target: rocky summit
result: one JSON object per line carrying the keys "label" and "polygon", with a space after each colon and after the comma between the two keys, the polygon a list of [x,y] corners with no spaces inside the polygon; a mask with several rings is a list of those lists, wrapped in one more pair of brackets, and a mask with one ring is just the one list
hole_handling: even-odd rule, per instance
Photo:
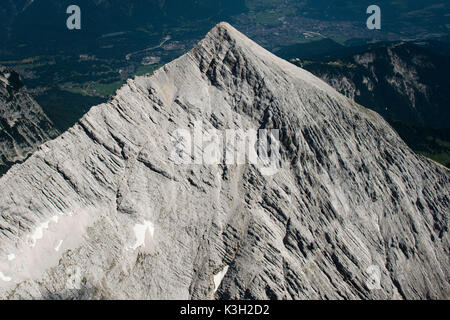
{"label": "rocky summit", "polygon": [[[0,298],[20,299],[449,299],[450,278],[448,226],[450,175],[446,169],[411,151],[388,124],[376,113],[353,102],[313,75],[271,54],[226,23],[215,26],[190,52],[159,69],[152,76],[130,79],[108,103],[93,107],[77,124],[54,140],[43,144],[25,163],[13,167],[0,181]],[[272,171],[254,162],[213,161],[204,154],[218,136],[207,132],[248,132],[261,129],[278,130],[278,134],[269,136]],[[181,133],[197,132],[192,142]],[[220,149],[225,154],[233,154],[225,144]],[[249,142],[249,153],[260,148]]]}
{"label": "rocky summit", "polygon": [[10,68],[0,66],[0,175],[7,171],[10,166],[25,159],[28,155],[35,151],[40,144],[58,136],[58,132],[45,114],[42,109],[27,91],[22,82],[18,73]]}

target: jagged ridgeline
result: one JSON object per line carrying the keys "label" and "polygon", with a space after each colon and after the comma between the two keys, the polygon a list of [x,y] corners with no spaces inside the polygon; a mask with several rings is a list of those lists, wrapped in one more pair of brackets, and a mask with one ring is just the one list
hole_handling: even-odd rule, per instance
{"label": "jagged ridgeline", "polygon": [[6,172],[10,166],[25,159],[31,153],[36,150],[39,145],[48,140],[57,136],[58,132],[54,127],[41,108],[28,93],[21,80],[19,74],[12,69],[0,66],[0,176]]}
{"label": "jagged ridgeline", "polygon": [[[392,125],[407,144],[416,152],[424,155],[450,168],[450,103],[450,93],[445,89],[450,87],[450,81],[448,75],[450,71],[450,57],[447,44],[435,41],[425,41],[390,43],[378,43],[367,46],[351,48],[340,46],[331,40],[327,39],[307,44],[289,47],[278,52],[279,55],[308,70],[328,83],[340,92],[356,102],[373,110],[381,115]],[[326,50],[332,50],[338,52],[327,58]],[[317,53],[323,53],[323,62],[318,58]]]}
{"label": "jagged ridgeline", "polygon": [[[450,178],[446,170],[411,151],[381,116],[353,102],[313,75],[271,54],[226,23],[214,27],[194,49],[158,70],[151,77],[138,77],[127,82],[109,102],[92,108],[77,124],[55,140],[45,143],[24,163],[11,169],[0,181],[0,298],[26,298],[259,299],[396,299],[449,298],[448,225]],[[199,121],[205,130],[250,129],[279,129],[280,155],[276,173],[264,176],[254,164],[234,165],[180,164],[172,160],[175,131],[192,129]]]}

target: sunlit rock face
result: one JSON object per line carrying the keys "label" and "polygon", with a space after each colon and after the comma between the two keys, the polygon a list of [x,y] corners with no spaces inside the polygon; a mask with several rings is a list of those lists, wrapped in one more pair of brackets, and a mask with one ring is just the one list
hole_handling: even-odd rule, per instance
{"label": "sunlit rock face", "polygon": [[[224,22],[214,28],[192,51],[161,68],[150,77],[138,77],[127,82],[108,103],[93,107],[77,124],[55,140],[45,143],[24,163],[11,169],[0,181],[0,298],[187,299],[393,299],[449,298],[448,225],[450,178],[446,170],[413,153],[379,115],[354,103],[308,72],[274,56]],[[185,162],[176,161],[180,130],[194,131],[199,122],[202,134],[209,131],[279,129],[279,137],[270,142],[279,146],[274,170],[268,174],[255,162],[210,164],[194,156],[207,142],[194,138]]]}
{"label": "sunlit rock face", "polygon": [[[450,57],[434,53],[430,50],[415,43],[395,43],[345,57],[338,61],[332,61],[312,63],[304,67],[331,85],[338,91],[355,101],[379,113],[386,119],[393,119],[416,124],[433,128],[449,128],[450,124],[450,96],[448,90],[442,89],[450,86],[450,81],[447,75],[450,71]],[[425,42],[427,46],[432,47],[431,43]]]}
{"label": "sunlit rock face", "polygon": [[36,150],[39,145],[59,135],[52,123],[44,113],[42,109],[28,93],[20,79],[19,75],[12,69],[0,66],[0,176],[9,169],[10,166],[25,159],[30,154]]}

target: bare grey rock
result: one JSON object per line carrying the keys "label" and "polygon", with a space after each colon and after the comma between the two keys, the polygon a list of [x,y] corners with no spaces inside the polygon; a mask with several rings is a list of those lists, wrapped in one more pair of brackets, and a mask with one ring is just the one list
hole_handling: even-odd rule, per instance
{"label": "bare grey rock", "polygon": [[[108,103],[93,107],[77,124],[55,140],[45,143],[24,163],[11,169],[0,181],[0,298],[32,298],[65,299],[69,298],[118,299],[312,299],[449,299],[448,224],[450,177],[445,169],[412,152],[379,115],[354,103],[308,72],[274,56],[225,23],[220,23],[193,50],[163,67],[150,76],[129,80]],[[181,128],[192,129],[199,120],[205,130],[280,128],[280,160],[277,174],[266,176],[254,164],[236,165],[176,164],[173,159],[175,132]]]}
{"label": "bare grey rock", "polygon": [[[324,62],[313,62],[305,64],[305,68],[328,83],[338,91],[360,104],[375,111],[388,120],[399,120],[433,128],[450,128],[450,110],[448,106],[450,102],[450,95],[445,88],[450,87],[450,79],[446,76],[450,71],[450,56],[434,53],[430,42],[425,45],[409,42],[403,43],[388,44],[361,52]],[[297,63],[302,63],[297,60],[292,60]]]}
{"label": "bare grey rock", "polygon": [[20,79],[19,74],[12,69],[0,66],[0,174],[4,173],[12,164],[22,161],[30,154],[34,152],[39,145],[58,136],[58,132],[35,100],[29,95]]}

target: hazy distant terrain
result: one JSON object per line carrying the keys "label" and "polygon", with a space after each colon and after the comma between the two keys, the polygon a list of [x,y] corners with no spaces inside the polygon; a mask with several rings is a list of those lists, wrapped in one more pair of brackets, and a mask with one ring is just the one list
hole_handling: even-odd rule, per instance
{"label": "hazy distant terrain", "polygon": [[0,176],[4,173],[14,164],[22,161],[28,156],[38,149],[39,145],[51,139],[55,138],[60,134],[41,108],[27,91],[20,79],[19,74],[13,70],[0,65]]}
{"label": "hazy distant terrain", "polygon": [[[267,46],[276,46],[316,37],[329,37],[344,41],[354,39],[374,39],[395,40],[409,38],[422,38],[437,37],[450,33],[450,3],[440,0],[423,1],[419,0],[381,0],[376,3],[382,8],[382,29],[375,32],[367,29],[365,23],[367,18],[366,9],[372,3],[367,1],[330,0],[282,0],[220,0],[216,1],[200,0],[173,0],[161,1],[155,0],[133,1],[105,0],[37,0],[28,5],[29,1],[22,0],[16,1],[8,0],[2,7],[0,13],[1,23],[2,55],[22,53],[24,44],[28,49],[28,54],[56,53],[55,50],[96,53],[102,52],[96,48],[103,42],[98,40],[101,35],[122,32],[135,33],[126,44],[133,47],[146,44],[133,41],[133,37],[139,37],[140,31],[155,36],[166,33],[179,34],[181,41],[191,37],[198,37],[220,20],[230,20],[256,37],[258,41]],[[73,4],[80,5],[83,15],[82,30],[77,32],[68,32],[65,25],[67,7]],[[117,54],[125,48],[116,42],[113,52],[104,51],[103,54]]]}
{"label": "hazy distant terrain", "polygon": [[[450,5],[447,1],[381,0],[377,2],[382,11],[382,29],[377,31],[368,30],[366,25],[368,1],[329,0],[228,0],[213,1],[205,0],[152,0],[130,1],[108,0],[17,0],[5,0],[0,7],[0,63],[17,70],[32,94],[58,129],[65,130],[76,122],[92,105],[105,101],[130,78],[136,75],[150,74],[163,65],[186,52],[213,26],[221,20],[228,20],[264,47],[288,59],[299,57],[324,61],[335,61],[338,53],[341,57],[350,56],[359,48],[372,50],[383,45],[384,41],[396,41],[416,39],[436,39],[427,43],[428,47],[437,46],[434,51],[450,53]],[[80,5],[82,13],[82,30],[71,31],[66,28],[66,8],[72,4]],[[361,98],[360,102],[374,108],[388,119],[402,120],[410,114],[406,112],[400,117],[386,116],[379,104],[383,102],[384,97],[375,97],[380,101],[376,103]],[[441,106],[422,114],[423,117],[433,117],[445,107]],[[402,101],[399,106],[390,106],[399,112],[408,110],[407,101]],[[410,121],[414,125],[424,126],[422,122]],[[336,67],[327,70],[335,73]],[[440,101],[432,101],[436,106]]]}

